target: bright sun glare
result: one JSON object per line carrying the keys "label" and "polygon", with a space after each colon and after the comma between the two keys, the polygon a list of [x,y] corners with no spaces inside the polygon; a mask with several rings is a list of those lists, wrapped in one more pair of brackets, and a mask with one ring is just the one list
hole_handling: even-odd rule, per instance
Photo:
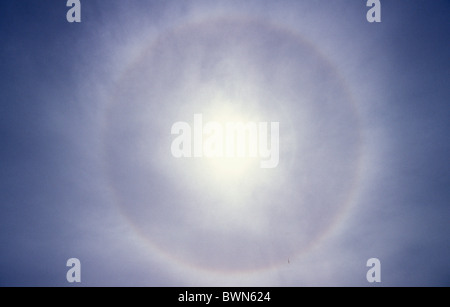
{"label": "bright sun glare", "polygon": [[[226,101],[220,101],[203,114],[204,124],[213,122],[220,125],[224,137],[220,139],[223,146],[223,155],[215,155],[211,154],[204,159],[206,171],[209,173],[209,176],[224,183],[230,184],[239,181],[244,177],[248,178],[254,176],[256,172],[260,167],[260,158],[257,156],[258,152],[258,142],[254,138],[258,136],[253,134],[248,130],[249,124],[253,124],[258,117],[247,110]],[[244,130],[230,137],[236,137],[234,144],[235,153],[227,156],[227,138],[233,133],[227,133],[227,126],[231,124],[243,125]],[[208,153],[208,149],[205,147],[205,153]],[[237,153],[241,149],[241,154]],[[242,148],[236,148],[240,146],[241,144]]]}

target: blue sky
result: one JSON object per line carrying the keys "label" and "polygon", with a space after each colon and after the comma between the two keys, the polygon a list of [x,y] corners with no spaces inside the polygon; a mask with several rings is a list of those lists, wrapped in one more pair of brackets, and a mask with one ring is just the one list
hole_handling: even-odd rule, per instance
{"label": "blue sky", "polygon": [[[380,258],[383,286],[450,286],[450,191],[449,144],[450,54],[449,1],[404,1],[382,0],[382,23],[368,23],[366,1],[331,0],[327,1],[82,1],[81,23],[67,23],[65,1],[3,1],[0,5],[0,78],[0,286],[73,286],[66,281],[66,261],[71,257],[80,259],[83,286],[373,286],[366,279],[368,258]],[[231,174],[203,159],[175,159],[170,152],[172,124],[179,121],[190,123],[198,112],[211,120],[232,114],[249,121],[280,122],[280,164],[276,169],[262,170],[248,165]]]}

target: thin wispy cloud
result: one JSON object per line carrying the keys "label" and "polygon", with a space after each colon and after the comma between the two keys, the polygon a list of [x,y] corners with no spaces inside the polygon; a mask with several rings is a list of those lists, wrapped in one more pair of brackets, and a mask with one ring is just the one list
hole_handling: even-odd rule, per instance
{"label": "thin wispy cloud", "polygon": [[[450,30],[446,21],[450,7],[444,0],[431,3],[382,1],[382,23],[368,23],[365,1],[350,3],[343,1],[214,1],[82,1],[81,23],[66,22],[67,6],[56,1],[34,6],[17,1],[0,5],[1,56],[0,155],[2,170],[0,178],[0,285],[66,285],[67,259],[81,259],[83,285],[180,286],[372,286],[366,279],[368,258],[379,258],[382,266],[382,285],[449,285],[449,191],[448,145],[449,47],[445,40]],[[257,138],[243,142],[250,157],[203,157],[210,152],[226,152],[226,124],[239,122],[255,124]],[[192,146],[191,155],[172,154],[176,137]],[[268,139],[265,150],[277,163],[262,169],[263,154],[261,134]],[[183,123],[176,132],[172,129],[175,123]],[[210,145],[195,157],[205,143]]]}

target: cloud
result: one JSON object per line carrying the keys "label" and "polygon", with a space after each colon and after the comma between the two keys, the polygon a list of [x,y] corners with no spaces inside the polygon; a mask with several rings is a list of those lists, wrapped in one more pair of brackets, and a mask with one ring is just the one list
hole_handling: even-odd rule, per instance
{"label": "cloud", "polygon": [[[238,286],[371,285],[365,280],[367,259],[378,256],[382,263],[383,285],[448,285],[448,228],[448,147],[445,142],[447,128],[446,49],[440,38],[449,30],[428,15],[443,20],[446,3],[427,4],[430,14],[417,17],[411,9],[417,4],[384,4],[382,24],[369,24],[365,19],[366,7],[358,3],[279,1],[212,1],[157,2],[151,1],[107,2],[93,1],[82,5],[83,22],[73,27],[49,17],[37,26],[22,16],[12,26],[1,54],[4,59],[1,88],[6,97],[1,105],[1,157],[4,162],[1,184],[1,249],[0,285],[65,285],[66,260],[75,256],[81,259],[84,285],[219,285]],[[280,122],[280,165],[275,169],[252,168],[226,180],[201,159],[175,159],[170,152],[172,124],[182,121],[192,124],[194,114],[203,114],[204,119],[227,115],[227,108],[251,121]],[[424,34],[416,41],[403,39],[411,31]],[[41,9],[52,17],[58,11],[50,3]],[[10,12],[19,12],[19,8],[9,6]],[[30,31],[25,37],[19,28]]]}

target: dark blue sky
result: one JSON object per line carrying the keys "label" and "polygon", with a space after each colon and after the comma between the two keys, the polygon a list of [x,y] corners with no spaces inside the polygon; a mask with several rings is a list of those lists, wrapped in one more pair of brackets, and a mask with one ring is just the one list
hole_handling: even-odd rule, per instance
{"label": "dark blue sky", "polygon": [[[382,0],[382,23],[367,23],[365,1],[332,0],[328,1],[82,1],[82,23],[67,23],[65,1],[18,0],[0,3],[0,171],[0,286],[66,286],[67,258],[79,258],[82,265],[82,286],[315,286],[372,286],[366,280],[366,261],[376,256],[382,263],[382,286],[450,286],[450,144],[449,140],[450,122],[450,2],[445,0]],[[258,170],[229,179],[197,162],[175,162],[170,154],[170,128],[175,121],[192,121],[195,112],[214,116],[222,112],[227,106],[244,115],[280,121],[281,148],[280,167],[271,173]]]}

